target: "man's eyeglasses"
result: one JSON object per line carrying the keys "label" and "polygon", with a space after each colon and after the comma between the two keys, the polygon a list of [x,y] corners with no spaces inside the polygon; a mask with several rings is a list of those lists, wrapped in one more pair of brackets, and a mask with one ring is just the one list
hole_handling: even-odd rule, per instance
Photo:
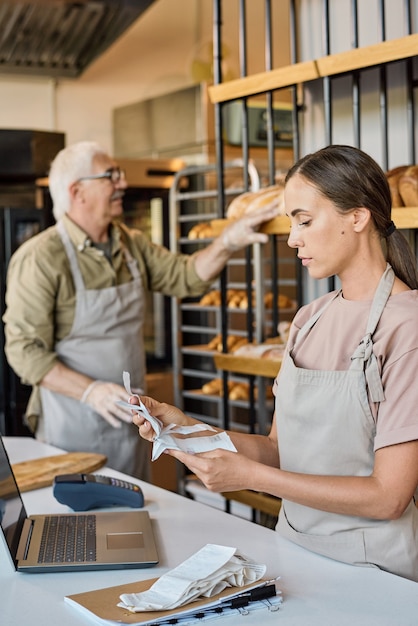
{"label": "man's eyeglasses", "polygon": [[107,170],[103,173],[94,175],[84,176],[79,179],[79,181],[86,180],[105,179],[109,179],[113,184],[118,184],[121,180],[124,181],[126,180],[125,171],[120,169],[119,167],[112,167]]}

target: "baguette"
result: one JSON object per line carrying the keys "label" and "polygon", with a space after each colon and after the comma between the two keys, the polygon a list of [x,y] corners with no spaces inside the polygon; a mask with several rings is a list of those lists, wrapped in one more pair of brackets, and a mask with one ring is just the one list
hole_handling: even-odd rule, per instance
{"label": "baguette", "polygon": [[229,205],[226,212],[226,217],[229,219],[238,219],[247,214],[256,211],[269,204],[273,205],[277,204],[280,214],[284,214],[284,206],[283,195],[284,183],[279,183],[266,187],[265,187],[256,192],[246,192],[233,199]]}

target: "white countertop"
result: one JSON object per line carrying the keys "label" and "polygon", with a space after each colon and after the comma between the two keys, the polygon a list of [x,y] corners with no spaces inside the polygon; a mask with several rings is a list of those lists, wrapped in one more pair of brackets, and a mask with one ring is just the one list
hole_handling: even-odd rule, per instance
{"label": "white countertop", "polygon": [[[63,596],[159,576],[180,563],[207,543],[214,543],[235,546],[242,552],[260,563],[267,564],[267,577],[281,577],[278,586],[282,590],[284,601],[281,609],[276,613],[265,610],[246,616],[219,618],[216,623],[224,622],[232,626],[257,624],[261,619],[264,625],[274,624],[280,626],[416,626],[418,622],[418,584],[376,569],[350,566],[313,554],[281,538],[276,532],[143,482],[129,479],[139,483],[144,493],[146,506],[153,521],[160,560],[158,567],[148,569],[37,574],[17,573],[9,560],[4,544],[0,541],[0,623],[9,626],[43,626],[50,624],[69,626],[90,622],[65,603]],[[30,438],[5,437],[4,441],[12,463],[59,453],[56,448],[42,444]],[[22,494],[28,514],[69,511],[54,499],[51,487]],[[102,468],[99,473],[129,478],[113,470]]]}

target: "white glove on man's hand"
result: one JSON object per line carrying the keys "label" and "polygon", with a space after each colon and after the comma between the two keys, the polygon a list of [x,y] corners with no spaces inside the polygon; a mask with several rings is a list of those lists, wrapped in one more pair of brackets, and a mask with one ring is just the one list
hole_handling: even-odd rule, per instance
{"label": "white glove on man's hand", "polygon": [[230,252],[234,252],[251,244],[258,243],[266,243],[268,240],[268,234],[256,232],[261,224],[272,219],[278,215],[280,211],[277,202],[273,202],[255,211],[245,214],[239,219],[234,221],[224,229],[220,237],[226,249]]}
{"label": "white glove on man's hand", "polygon": [[104,382],[98,380],[90,384],[85,391],[80,401],[91,407],[96,412],[114,428],[121,428],[121,422],[132,423],[132,412],[120,406],[115,402],[122,400],[128,402],[129,396],[124,388],[117,384],[109,382]]}

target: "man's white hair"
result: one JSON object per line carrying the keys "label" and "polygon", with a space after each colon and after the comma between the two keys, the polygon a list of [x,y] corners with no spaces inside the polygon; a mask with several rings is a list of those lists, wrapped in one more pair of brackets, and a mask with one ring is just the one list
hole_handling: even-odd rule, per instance
{"label": "man's white hair", "polygon": [[85,176],[93,175],[93,161],[96,156],[101,155],[107,156],[106,152],[97,142],[89,141],[83,141],[71,145],[61,150],[52,161],[49,173],[49,188],[53,203],[53,212],[56,222],[70,209],[70,196],[69,189],[70,185]]}

